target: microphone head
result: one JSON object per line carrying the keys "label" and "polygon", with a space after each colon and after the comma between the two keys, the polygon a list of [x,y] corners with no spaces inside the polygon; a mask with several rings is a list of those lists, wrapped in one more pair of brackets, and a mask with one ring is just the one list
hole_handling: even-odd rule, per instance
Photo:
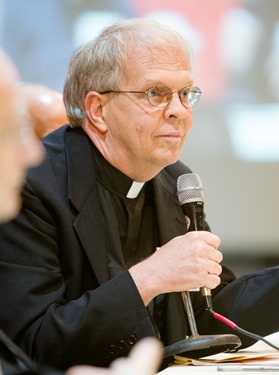
{"label": "microphone head", "polygon": [[177,182],[177,192],[178,198],[180,205],[182,205],[193,202],[204,202],[204,191],[201,180],[198,174],[196,173],[188,173],[182,175],[178,177]]}

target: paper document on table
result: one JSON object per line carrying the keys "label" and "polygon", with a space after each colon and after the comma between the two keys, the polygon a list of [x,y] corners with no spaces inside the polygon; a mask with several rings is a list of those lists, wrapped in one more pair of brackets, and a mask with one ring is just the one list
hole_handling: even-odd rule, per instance
{"label": "paper document on table", "polygon": [[[249,347],[238,351],[234,353],[220,353],[198,359],[192,359],[177,355],[174,356],[174,365],[195,365],[200,366],[204,365],[209,366],[207,365],[226,364],[238,363],[245,364],[266,364],[279,365],[279,351],[271,347],[267,344],[261,340]],[[266,340],[279,347],[279,332],[275,333],[265,337]]]}

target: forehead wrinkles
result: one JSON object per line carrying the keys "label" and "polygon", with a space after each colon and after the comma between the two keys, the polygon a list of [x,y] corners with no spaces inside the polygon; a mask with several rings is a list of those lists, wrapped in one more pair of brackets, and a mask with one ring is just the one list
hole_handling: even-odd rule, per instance
{"label": "forehead wrinkles", "polygon": [[126,70],[126,81],[129,81],[129,78],[140,72],[144,73],[144,71],[161,70],[175,71],[180,70],[186,70],[190,71],[191,69],[190,63],[187,56],[181,52],[182,51],[174,48],[170,49],[157,48],[147,53],[145,50],[145,53],[134,53],[128,58],[129,64]]}

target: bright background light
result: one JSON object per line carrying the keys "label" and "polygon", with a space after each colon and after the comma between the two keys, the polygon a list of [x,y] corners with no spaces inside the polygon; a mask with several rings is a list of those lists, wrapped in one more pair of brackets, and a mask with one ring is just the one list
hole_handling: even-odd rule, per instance
{"label": "bright background light", "polygon": [[276,104],[254,104],[252,105],[237,105],[227,110],[228,123],[227,124],[230,136],[231,146],[237,157],[245,161],[252,162],[279,162],[279,106]]}

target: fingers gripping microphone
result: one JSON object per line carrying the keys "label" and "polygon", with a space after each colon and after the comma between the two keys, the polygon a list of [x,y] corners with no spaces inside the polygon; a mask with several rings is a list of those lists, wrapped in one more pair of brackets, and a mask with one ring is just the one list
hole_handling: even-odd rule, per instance
{"label": "fingers gripping microphone", "polygon": [[[178,199],[186,219],[188,227],[188,231],[197,231],[204,230],[204,192],[201,180],[198,174],[194,173],[189,173],[180,176],[177,181],[177,191]],[[205,300],[206,306],[208,309],[212,308],[211,292],[209,288],[203,287],[201,289],[201,293]]]}

